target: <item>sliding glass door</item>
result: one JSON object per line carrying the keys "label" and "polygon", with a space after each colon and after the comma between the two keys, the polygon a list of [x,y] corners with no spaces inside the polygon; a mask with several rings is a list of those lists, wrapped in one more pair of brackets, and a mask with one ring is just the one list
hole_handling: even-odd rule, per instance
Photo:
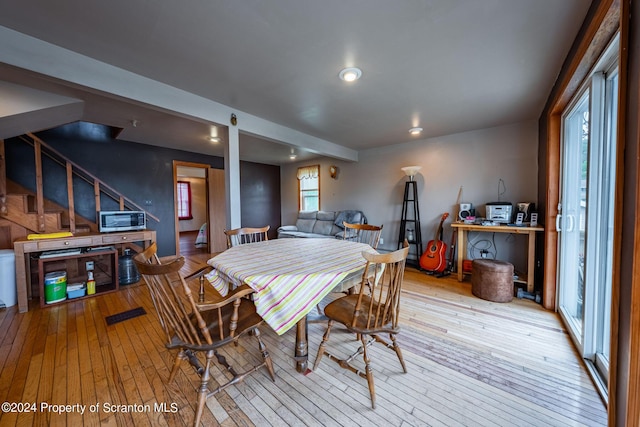
{"label": "sliding glass door", "polygon": [[558,308],[576,345],[605,391],[608,379],[609,361],[613,236],[617,103],[618,95],[617,48],[616,42],[601,62],[598,70],[593,72],[581,91],[564,113],[562,122],[563,132],[559,213],[556,223],[558,234]]}
{"label": "sliding glass door", "polygon": [[565,117],[563,121],[564,130],[563,137],[561,202],[559,206],[559,213],[556,222],[556,227],[560,233],[559,263],[560,307],[579,344],[582,345],[582,336],[584,308],[585,246],[585,217],[587,205],[587,179],[589,140],[589,116],[590,92],[588,88],[580,97],[578,101]]}

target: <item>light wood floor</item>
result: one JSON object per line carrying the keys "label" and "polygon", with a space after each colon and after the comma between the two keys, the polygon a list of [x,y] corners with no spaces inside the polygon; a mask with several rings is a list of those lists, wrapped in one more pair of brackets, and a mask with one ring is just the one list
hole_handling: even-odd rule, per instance
{"label": "light wood floor", "polygon": [[[278,375],[274,384],[261,369],[242,383],[208,400],[203,420],[206,425],[241,426],[363,426],[542,426],[607,425],[605,408],[557,315],[526,299],[505,304],[491,303],[471,296],[469,282],[459,283],[451,277],[436,280],[408,267],[403,294],[401,344],[409,373],[403,374],[394,353],[380,347],[372,350],[377,396],[377,410],[371,410],[366,381],[325,358],[317,370],[305,376],[295,371],[293,359],[294,330],[279,337],[266,326],[262,329]],[[173,357],[163,346],[162,336],[145,285],[136,283],[113,293],[42,309],[32,300],[28,313],[18,314],[16,306],[0,310],[0,402],[36,403],[36,412],[0,413],[0,426],[25,425],[190,425],[193,419],[196,377],[186,365],[173,384],[166,384]],[[242,365],[258,357],[257,347],[249,336],[226,356]],[[142,306],[148,314],[107,327],[105,316]],[[63,414],[42,411],[42,403],[64,405],[87,404],[84,416],[74,412]],[[352,336],[334,329],[329,346],[336,351],[357,345]],[[325,326],[320,324],[309,325],[311,365]],[[192,272],[207,256],[192,256],[185,268]],[[166,413],[153,406],[166,403]],[[98,404],[98,411],[90,412],[89,406]],[[225,374],[215,371],[214,378]]]}

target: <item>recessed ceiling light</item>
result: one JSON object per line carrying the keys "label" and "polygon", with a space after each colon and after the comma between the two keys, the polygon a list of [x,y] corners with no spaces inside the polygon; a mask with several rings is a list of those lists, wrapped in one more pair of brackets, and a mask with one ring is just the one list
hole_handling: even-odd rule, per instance
{"label": "recessed ceiling light", "polygon": [[339,74],[340,79],[347,82],[351,82],[356,80],[360,78],[362,76],[362,72],[359,68],[353,67],[342,69]]}
{"label": "recessed ceiling light", "polygon": [[214,143],[219,143],[223,140],[219,137],[215,136],[211,136],[207,138]]}
{"label": "recessed ceiling light", "polygon": [[410,129],[409,130],[410,134],[415,135],[419,135],[423,130],[423,128],[419,127],[414,127]]}

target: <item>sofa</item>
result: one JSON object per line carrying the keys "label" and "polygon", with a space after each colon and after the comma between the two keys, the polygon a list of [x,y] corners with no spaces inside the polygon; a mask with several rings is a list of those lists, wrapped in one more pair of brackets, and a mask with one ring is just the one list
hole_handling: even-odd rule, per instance
{"label": "sofa", "polygon": [[368,221],[362,211],[354,210],[344,210],[342,211],[300,211],[295,225],[285,225],[278,228],[278,238],[337,238],[342,239],[343,235],[343,221],[350,223],[365,223]]}

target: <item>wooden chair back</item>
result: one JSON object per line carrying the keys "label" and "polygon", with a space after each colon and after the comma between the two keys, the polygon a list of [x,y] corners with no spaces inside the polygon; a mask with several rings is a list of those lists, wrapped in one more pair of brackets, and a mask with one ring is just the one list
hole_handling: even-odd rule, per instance
{"label": "wooden chair back", "polygon": [[[148,288],[161,325],[166,335],[166,348],[179,350],[169,377],[169,382],[173,381],[183,360],[189,362],[200,377],[200,384],[197,391],[197,403],[194,425],[199,425],[207,398],[241,381],[248,375],[262,367],[266,367],[272,380],[275,378],[272,362],[266,347],[260,336],[259,326],[263,320],[256,312],[255,306],[251,300],[245,297],[254,292],[247,284],[237,287],[227,295],[212,301],[196,303],[189,285],[180,271],[185,263],[184,257],[174,257],[161,263],[154,244],[144,251],[134,256],[134,261]],[[254,334],[263,362],[242,372],[236,371],[227,361],[225,356],[217,352],[218,348],[236,342],[239,336],[250,331]],[[210,368],[215,358],[232,377],[229,381],[210,391]],[[198,351],[205,353],[206,361],[203,365],[197,355]],[[188,276],[194,278],[205,273],[204,269],[199,274]]]}
{"label": "wooden chair back", "polygon": [[[187,283],[180,270],[185,263],[184,257],[177,257],[161,265],[154,248],[155,244],[135,256],[134,260],[149,289],[159,320],[166,334],[169,343],[175,344],[177,338],[183,343],[194,345],[213,345],[217,341],[227,341],[229,337],[233,338],[237,325],[233,323],[226,326],[222,320],[214,337],[200,312],[208,310],[218,309],[254,292],[249,286],[244,285],[236,289],[232,294],[218,300],[205,303],[196,303],[191,287]],[[237,319],[240,301],[234,307],[233,317]]]}
{"label": "wooden chair back", "polygon": [[358,333],[369,334],[382,332],[395,333],[398,329],[398,324],[400,308],[400,298],[407,255],[410,247],[405,247],[394,252],[381,254],[363,251],[363,256],[367,261],[360,288],[358,298],[353,311],[350,323],[346,325]]}
{"label": "wooden chair back", "polygon": [[237,245],[253,243],[268,240],[268,235],[267,233],[270,228],[270,224],[266,226],[258,228],[250,227],[246,227],[229,230],[224,231],[227,241],[227,247],[230,248]]}
{"label": "wooden chair back", "polygon": [[[381,254],[364,251],[363,256],[367,262],[362,278],[359,294],[351,294],[335,300],[326,306],[324,312],[329,321],[317,354],[313,369],[317,369],[322,358],[326,355],[340,366],[353,372],[367,380],[371,398],[371,404],[374,409],[376,400],[373,374],[368,348],[376,342],[395,352],[404,372],[407,371],[400,347],[396,339],[399,329],[400,298],[405,266],[410,244],[405,239],[403,248],[391,253]],[[342,358],[326,350],[332,327],[335,322],[341,323],[351,332],[356,333],[361,344],[355,352],[346,358]],[[360,367],[352,364],[352,359],[361,354],[365,364],[364,370]],[[390,341],[383,339],[382,334],[389,334]]]}
{"label": "wooden chair back", "polygon": [[343,222],[344,230],[343,239],[367,244],[371,246],[372,248],[377,249],[379,242],[383,225],[379,226],[367,224],[354,224]]}
{"label": "wooden chair back", "polygon": [[185,262],[183,257],[176,258],[172,261],[165,264],[159,264],[155,255],[146,261],[144,256],[139,254],[133,257],[138,270],[143,277],[148,287],[160,323],[165,333],[168,345],[176,337],[183,342],[199,345],[203,343],[197,329],[190,320],[190,315],[194,311],[192,301],[190,301],[190,291],[186,294],[184,288],[188,288],[179,272]]}

